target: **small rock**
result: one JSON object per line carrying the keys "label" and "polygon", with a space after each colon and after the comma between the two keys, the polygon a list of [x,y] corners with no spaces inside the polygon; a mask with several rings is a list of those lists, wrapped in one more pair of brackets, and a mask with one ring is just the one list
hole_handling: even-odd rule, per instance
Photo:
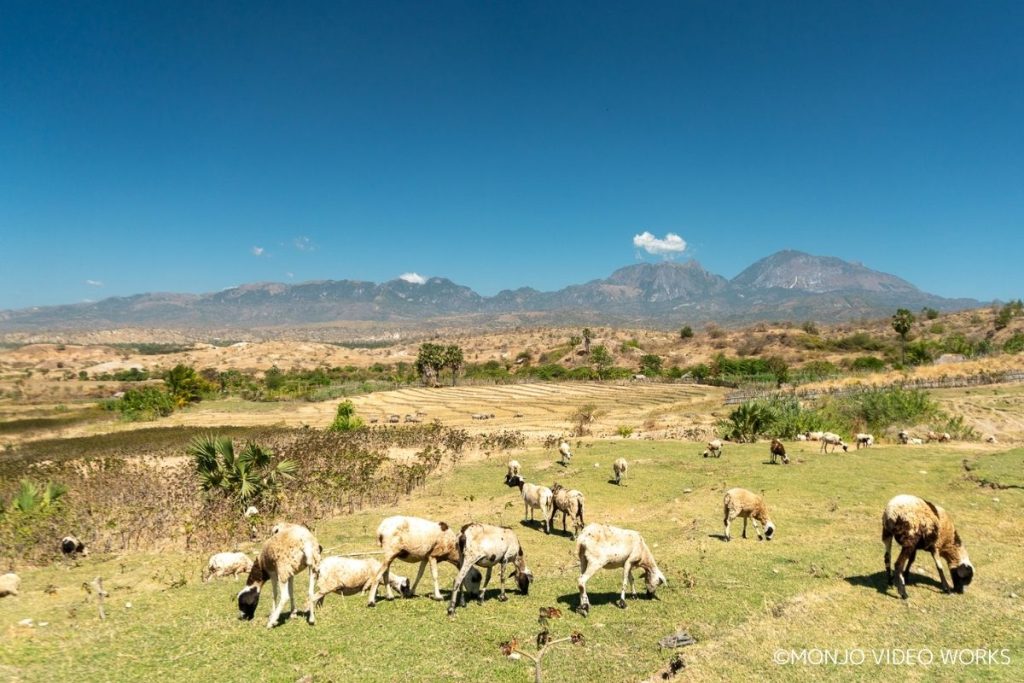
{"label": "small rock", "polygon": [[40,622],[39,621],[38,626],[43,627],[45,627],[49,625],[48,622]]}
{"label": "small rock", "polygon": [[598,468],[600,467],[600,463],[596,463],[595,461],[594,466],[594,468]]}
{"label": "small rock", "polygon": [[35,621],[31,618],[27,618],[18,622],[19,627],[20,626],[31,627],[33,626],[33,621]]}
{"label": "small rock", "polygon": [[921,470],[923,471],[919,471],[919,474],[925,475],[929,472]]}
{"label": "small rock", "polygon": [[125,608],[130,609],[132,608],[132,601],[131,603],[130,601],[125,603]]}
{"label": "small rock", "polygon": [[692,493],[693,491],[693,489],[691,488],[687,488],[683,490],[684,495],[685,494]]}
{"label": "small rock", "polygon": [[508,655],[508,659],[513,660],[517,660],[521,659],[521,655],[518,653],[514,652]]}
{"label": "small rock", "polygon": [[1008,596],[1012,599],[1017,599],[1019,596],[1015,593],[1011,592]]}
{"label": "small rock", "polygon": [[1001,501],[1000,500],[998,497],[994,497],[992,500],[997,503]]}

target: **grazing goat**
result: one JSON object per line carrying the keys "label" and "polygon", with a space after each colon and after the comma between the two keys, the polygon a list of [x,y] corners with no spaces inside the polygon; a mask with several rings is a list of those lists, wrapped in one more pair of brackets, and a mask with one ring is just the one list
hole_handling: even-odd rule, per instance
{"label": "grazing goat", "polygon": [[60,543],[61,552],[65,555],[72,557],[79,554],[86,556],[88,555],[88,551],[86,547],[78,538],[73,535],[68,535],[63,538]]}
{"label": "grazing goat", "polygon": [[626,608],[625,595],[627,582],[634,598],[636,594],[632,571],[636,566],[643,570],[648,595],[653,597],[658,587],[667,583],[667,579],[658,568],[654,557],[641,535],[636,531],[600,524],[592,523],[585,528],[576,540],[576,551],[580,561],[581,575],[578,580],[580,600],[578,611],[585,616],[589,613],[590,604],[585,585],[593,574],[603,568],[623,568],[623,579],[620,597],[616,604],[621,608]]}
{"label": "grazing goat", "polygon": [[377,589],[381,581],[385,581],[388,600],[394,598],[390,582],[390,566],[395,559],[420,564],[417,575],[410,589],[410,597],[414,594],[427,566],[429,565],[434,587],[432,598],[439,601],[443,599],[438,585],[437,561],[445,561],[459,567],[459,557],[457,536],[446,523],[408,516],[392,516],[383,520],[377,528],[377,541],[383,550],[383,560],[370,588],[368,606],[375,607]]}
{"label": "grazing goat", "polygon": [[567,465],[571,462],[572,456],[569,443],[563,440],[560,444],[558,449],[560,454],[560,461],[562,465]]}
{"label": "grazing goat", "polygon": [[[730,525],[732,520],[742,516],[744,521],[742,537],[746,539],[747,519],[751,519],[759,540],[765,539],[772,540],[775,532],[775,526],[768,516],[767,508],[762,496],[742,488],[733,488],[726,491],[723,501],[724,511],[725,541],[731,541]],[[764,530],[763,536],[758,526],[759,524]]]}
{"label": "grazing goat", "polygon": [[19,593],[20,583],[21,581],[19,576],[13,573],[7,573],[0,576],[0,598],[8,596],[17,596]]}
{"label": "grazing goat", "polygon": [[521,475],[506,477],[506,485],[519,488],[524,502],[524,521],[534,519],[533,510],[540,510],[543,521],[545,533],[550,533],[549,519],[553,504],[553,493],[549,488],[542,486],[525,482]]}
{"label": "grazing goat", "polygon": [[625,458],[620,457],[613,462],[613,470],[614,480],[616,484],[621,485],[622,478],[625,478],[628,472],[628,463]]}
{"label": "grazing goat", "polygon": [[821,440],[821,445],[820,450],[823,452],[828,453],[828,445],[833,447],[832,453],[838,447],[842,447],[844,452],[848,452],[848,447],[838,434],[827,432],[822,435]]}
{"label": "grazing goat", "polygon": [[858,450],[863,447],[871,447],[874,443],[874,439],[873,435],[865,433],[856,433],[854,437],[857,451]]}
{"label": "grazing goat", "polygon": [[507,472],[506,479],[515,476],[519,476],[521,473],[521,466],[518,461],[513,459],[507,463]]}
{"label": "grazing goat", "polygon": [[721,457],[722,453],[723,444],[720,439],[713,439],[707,443],[707,449],[702,453],[704,458],[711,456],[717,457]]}
{"label": "grazing goat", "polygon": [[243,552],[220,552],[210,556],[207,567],[202,579],[204,583],[215,577],[231,576],[236,578],[240,575],[250,573],[254,561]]}
{"label": "grazing goat", "polygon": [[267,628],[273,628],[277,623],[285,602],[290,601],[293,614],[295,610],[293,581],[295,575],[305,569],[309,570],[308,611],[308,623],[315,624],[315,613],[312,600],[315,580],[319,569],[321,547],[314,535],[304,526],[280,522],[274,528],[272,535],[264,544],[259,556],[253,564],[248,576],[245,588],[240,591],[237,598],[241,619],[251,620],[254,616],[259,600],[262,587],[268,578],[272,582],[274,605],[267,622]]}
{"label": "grazing goat", "polygon": [[460,570],[455,580],[448,612],[449,616],[454,615],[457,599],[461,606],[465,606],[463,583],[471,571],[476,571],[473,565],[486,568],[486,573],[478,592],[478,602],[483,605],[486,588],[489,583],[493,568],[496,564],[500,566],[500,593],[498,600],[504,602],[507,598],[505,591],[506,565],[512,563],[520,592],[527,596],[533,577],[526,564],[523,551],[516,534],[510,528],[478,523],[471,523],[462,527],[458,540]]}
{"label": "grazing goat", "polygon": [[818,431],[808,431],[804,433],[807,441],[819,441],[823,436],[826,432]]}
{"label": "grazing goat", "polygon": [[789,464],[789,459],[786,453],[784,445],[779,439],[773,438],[770,445],[771,461],[772,464],[776,464],[779,457],[783,464]]}
{"label": "grazing goat", "polygon": [[[961,594],[974,578],[974,568],[953,523],[951,516],[942,508],[915,496],[903,494],[892,498],[885,507],[882,518],[882,540],[885,545],[884,561],[889,586],[895,584],[901,599],[907,599],[905,584],[918,549],[930,552],[939,575],[943,591],[948,593],[951,589],[942,570],[938,557],[946,560],[953,583],[952,591]],[[891,568],[891,545],[893,538],[902,547],[893,572]]]}
{"label": "grazing goat", "polygon": [[554,518],[557,513],[562,511],[563,531],[566,531],[566,516],[572,517],[574,524],[573,538],[575,538],[585,525],[584,518],[584,510],[585,498],[583,493],[574,489],[567,489],[556,482],[551,488],[552,494],[552,509],[549,522],[550,526],[554,527]]}
{"label": "grazing goat", "polygon": [[910,441],[910,435],[906,430],[901,430],[897,435],[897,439],[899,443],[903,445],[907,445]]}
{"label": "grazing goat", "polygon": [[[369,589],[381,568],[381,562],[374,558],[358,558],[331,556],[322,559],[313,602],[318,607],[322,606],[326,594],[354,595]],[[388,586],[400,592],[403,597],[409,597],[411,592],[409,579],[393,573],[389,573]]]}
{"label": "grazing goat", "polygon": [[923,439],[919,438],[910,438],[909,441],[909,445],[923,445],[924,443]]}

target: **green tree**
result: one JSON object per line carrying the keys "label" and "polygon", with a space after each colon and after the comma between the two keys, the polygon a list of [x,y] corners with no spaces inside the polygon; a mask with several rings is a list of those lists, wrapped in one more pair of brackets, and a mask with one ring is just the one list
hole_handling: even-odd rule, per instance
{"label": "green tree", "polygon": [[355,406],[349,399],[341,402],[338,406],[335,419],[329,427],[329,431],[338,431],[345,432],[354,430],[363,426],[363,421],[355,413]]}
{"label": "green tree", "polygon": [[296,462],[286,459],[273,463],[273,453],[253,442],[248,442],[237,456],[231,438],[206,435],[194,437],[186,451],[191,457],[203,491],[216,490],[233,499],[243,508],[264,498],[278,493],[284,480],[292,478],[297,470]]}
{"label": "green tree", "polygon": [[906,361],[906,346],[909,333],[915,321],[915,316],[907,309],[900,307],[892,317],[892,327],[899,335],[902,341],[901,352],[901,364],[905,365]]}
{"label": "green tree", "polygon": [[421,344],[415,365],[416,371],[425,386],[433,386],[437,384],[441,372],[445,365],[446,360],[444,347],[430,342]]}
{"label": "green tree", "polygon": [[693,337],[694,333],[692,327],[687,325],[680,329],[680,339],[689,339]]}
{"label": "green tree", "polygon": [[452,374],[452,387],[456,386],[457,378],[465,363],[463,350],[458,345],[448,345],[444,350],[443,356],[444,366],[450,369]]}
{"label": "green tree", "polygon": [[939,317],[939,312],[935,309],[930,307],[924,306],[921,311],[921,315],[926,319],[929,320],[934,320]]}
{"label": "green tree", "polygon": [[574,349],[582,343],[582,337],[580,336],[574,335],[569,338],[569,342],[570,346]]}
{"label": "green tree", "polygon": [[591,362],[598,370],[599,372],[604,371],[611,367],[614,362],[613,358],[604,345],[597,345],[590,350]]}
{"label": "green tree", "polygon": [[661,357],[655,354],[646,354],[641,357],[639,370],[642,374],[650,376],[657,376],[661,374],[663,362]]}
{"label": "green tree", "polygon": [[169,393],[179,406],[183,406],[189,403],[199,402],[205,385],[192,367],[183,364],[179,364],[165,374],[164,381]]}
{"label": "green tree", "polygon": [[588,328],[584,328],[582,331],[582,334],[584,346],[584,353],[588,355],[590,354],[591,350],[592,331]]}

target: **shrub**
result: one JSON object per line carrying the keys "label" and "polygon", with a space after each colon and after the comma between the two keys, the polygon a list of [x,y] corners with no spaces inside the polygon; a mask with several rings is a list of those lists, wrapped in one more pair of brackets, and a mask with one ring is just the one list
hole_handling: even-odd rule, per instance
{"label": "shrub", "polygon": [[819,329],[815,322],[810,320],[802,322],[801,329],[809,335],[817,336],[819,333]]}
{"label": "shrub", "polygon": [[651,376],[657,376],[661,374],[662,370],[662,361],[661,357],[655,354],[646,354],[640,358],[640,373]]}
{"label": "shrub", "polygon": [[926,392],[918,389],[906,389],[899,387],[888,388],[867,391],[840,398],[826,399],[820,411],[827,424],[843,428],[848,434],[860,431],[881,431],[893,425],[912,424],[941,415],[937,405]]}
{"label": "shrub", "polygon": [[1024,351],[1024,333],[1018,331],[1004,343],[1003,350],[1007,353],[1015,354]]}
{"label": "shrub", "polygon": [[623,438],[627,438],[631,436],[635,431],[633,427],[621,425],[616,428],[616,432],[619,436]]}
{"label": "shrub", "polygon": [[882,371],[886,368],[886,364],[883,360],[873,356],[862,356],[853,360],[850,364],[850,368],[855,371],[864,371],[877,372]]}
{"label": "shrub", "polygon": [[928,320],[933,320],[939,317],[939,313],[936,309],[929,307],[924,307],[921,311],[921,316]]}
{"label": "shrub", "polygon": [[332,423],[328,428],[331,431],[341,431],[343,432],[361,428],[364,424],[362,419],[355,415],[355,405],[350,400],[344,400],[338,406],[336,416]]}
{"label": "shrub", "polygon": [[129,390],[120,398],[106,402],[103,407],[120,412],[123,418],[131,421],[152,420],[170,415],[178,405],[170,394],[155,386],[148,386]]}
{"label": "shrub", "polygon": [[596,420],[599,415],[599,411],[595,405],[590,403],[580,406],[568,416],[571,426],[570,434],[573,436],[583,436],[590,433],[590,425]]}
{"label": "shrub", "polygon": [[691,326],[687,325],[680,329],[680,339],[688,339],[693,338],[694,332]]}

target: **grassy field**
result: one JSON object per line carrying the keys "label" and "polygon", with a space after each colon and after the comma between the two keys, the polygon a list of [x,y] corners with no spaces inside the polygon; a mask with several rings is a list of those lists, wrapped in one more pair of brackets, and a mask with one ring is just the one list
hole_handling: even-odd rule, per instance
{"label": "grassy field", "polygon": [[[688,680],[892,680],[1019,680],[1024,660],[1024,580],[1018,519],[1024,496],[1020,485],[1024,451],[1001,452],[985,447],[877,447],[851,454],[819,455],[814,444],[791,444],[792,466],[767,466],[767,445],[728,446],[722,459],[702,459],[696,443],[608,440],[582,444],[568,470],[554,463],[550,452],[532,450],[517,454],[529,480],[550,484],[557,480],[587,493],[587,521],[606,522],[641,531],[671,583],[655,600],[630,600],[626,611],[613,606],[622,574],[602,571],[589,584],[593,607],[588,618],[575,615],[577,566],[570,537],[521,525],[522,506],[516,491],[502,486],[504,463],[496,459],[465,463],[392,508],[370,510],[320,523],[315,533],[331,553],[370,551],[379,519],[393,513],[415,514],[460,525],[474,519],[516,527],[537,580],[527,598],[513,592],[508,603],[472,604],[449,620],[443,606],[423,597],[429,590],[429,575],[415,599],[381,603],[371,611],[363,598],[329,596],[314,628],[297,618],[268,633],[262,626],[271,606],[265,598],[254,622],[237,622],[234,600],[240,581],[199,582],[204,557],[186,554],[90,557],[75,563],[22,571],[22,595],[0,600],[0,677],[16,681],[227,680],[294,681],[309,673],[318,681],[373,680],[532,680],[526,665],[503,658],[497,644],[514,636],[529,643],[537,633],[537,608],[558,605],[565,615],[552,626],[555,636],[578,630],[586,636],[586,646],[555,649],[545,660],[546,681],[636,681],[655,674],[671,657],[656,641],[683,628],[700,642],[682,651],[688,665],[681,677]],[[929,499],[950,509],[976,567],[977,577],[964,595],[942,595],[929,557],[919,557],[906,602],[884,586],[880,514],[889,497],[906,491]],[[778,529],[771,543],[740,539],[736,524],[733,543],[722,542],[721,500],[724,489],[737,485],[764,492]],[[777,649],[862,653],[866,661],[858,666],[777,663]],[[1003,650],[992,665],[942,663],[942,649]],[[95,601],[82,587],[97,575],[105,577],[107,620],[99,621]],[[874,656],[898,658],[909,649],[921,660],[923,648],[935,658],[930,665],[875,664]],[[621,455],[632,461],[630,476],[623,488],[608,483],[611,461]],[[1010,488],[983,487],[968,477],[980,473]],[[441,568],[442,585],[449,589],[455,570]],[[413,565],[395,565],[401,573],[412,574]]]}

